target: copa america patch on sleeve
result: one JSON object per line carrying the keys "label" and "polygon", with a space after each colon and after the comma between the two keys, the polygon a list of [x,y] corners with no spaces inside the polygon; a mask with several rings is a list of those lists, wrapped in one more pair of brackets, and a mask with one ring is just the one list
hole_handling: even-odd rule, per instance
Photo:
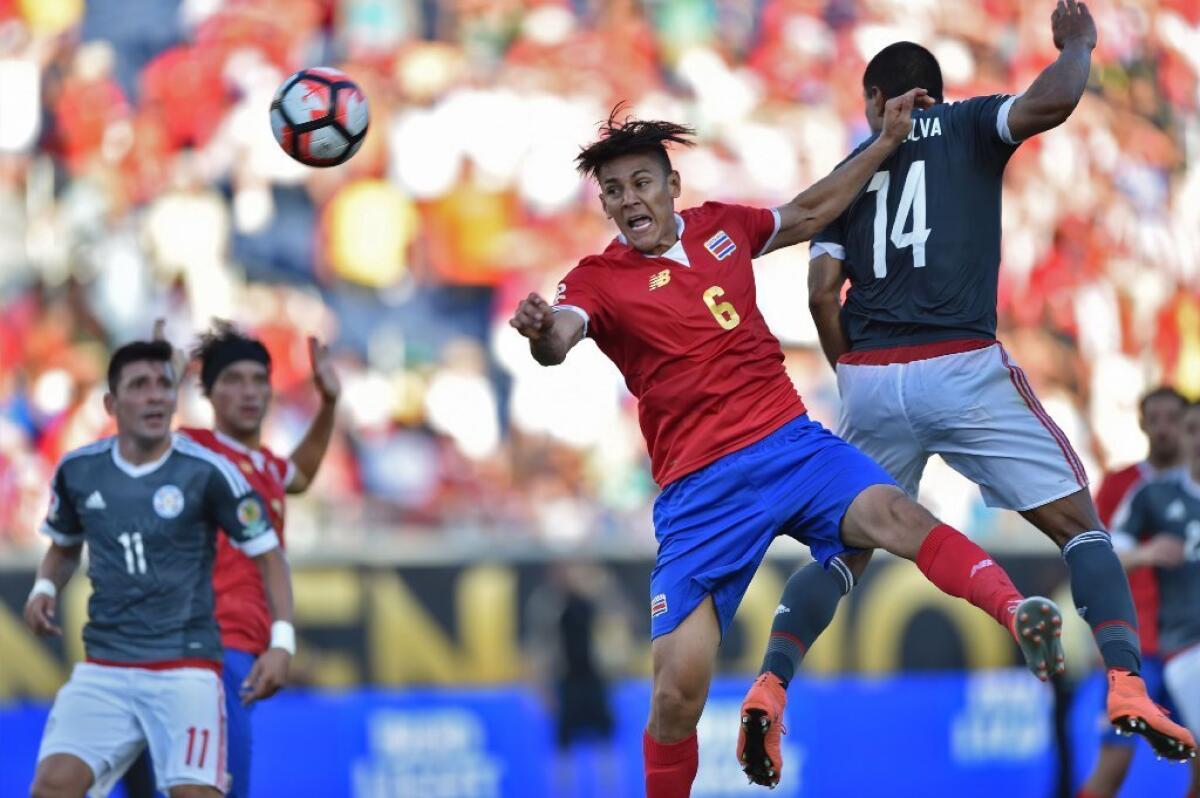
{"label": "copa america patch on sleeve", "polygon": [[650,612],[652,618],[666,614],[668,610],[667,596],[661,593],[654,596],[651,601]]}
{"label": "copa america patch on sleeve", "polygon": [[268,531],[269,525],[264,522],[263,510],[259,502],[251,497],[247,497],[238,504],[236,513],[239,521],[249,535],[254,536]]}

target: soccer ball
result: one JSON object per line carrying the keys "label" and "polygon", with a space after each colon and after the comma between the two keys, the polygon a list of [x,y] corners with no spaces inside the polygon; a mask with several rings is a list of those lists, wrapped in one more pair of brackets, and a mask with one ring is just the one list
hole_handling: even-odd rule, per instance
{"label": "soccer ball", "polygon": [[276,92],[270,107],[271,127],[276,140],[288,155],[306,165],[320,167],[334,166],[345,162],[357,151],[368,130],[368,105],[365,97],[355,82],[339,70],[327,67],[317,67],[300,71],[286,79]]}

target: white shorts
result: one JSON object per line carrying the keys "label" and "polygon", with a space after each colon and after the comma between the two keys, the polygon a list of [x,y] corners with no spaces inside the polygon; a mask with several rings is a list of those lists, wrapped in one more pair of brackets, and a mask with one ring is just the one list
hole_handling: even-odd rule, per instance
{"label": "white shorts", "polygon": [[1054,423],[1035,396],[1022,370],[1013,363],[999,343],[980,349],[910,362],[884,365],[837,364],[837,377],[842,403],[838,434],[877,461],[909,495],[915,496],[928,458],[938,453],[948,465],[979,486],[988,506],[1021,511],[1036,508],[1088,487],[1086,471],[1062,430]]}
{"label": "white shorts", "polygon": [[226,790],[226,737],[225,700],[221,678],[215,672],[200,668],[155,670],[77,663],[68,682],[59,690],[47,722],[38,756],[39,761],[53,754],[72,754],[85,762],[93,772],[94,782],[89,794],[98,798],[105,797],[148,744],[159,790],[165,791],[176,785],[199,784]]}
{"label": "white shorts", "polygon": [[1200,736],[1200,645],[1196,645],[1169,659],[1164,666],[1164,681],[1180,717],[1180,722],[1195,735]]}

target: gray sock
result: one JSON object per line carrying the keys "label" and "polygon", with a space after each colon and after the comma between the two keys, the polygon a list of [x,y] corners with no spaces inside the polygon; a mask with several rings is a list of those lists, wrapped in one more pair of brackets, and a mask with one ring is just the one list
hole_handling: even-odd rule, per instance
{"label": "gray sock", "polygon": [[1063,556],[1069,569],[1071,590],[1078,612],[1090,625],[1107,668],[1120,668],[1139,674],[1141,661],[1135,610],[1126,576],[1107,533],[1100,531],[1089,531],[1073,537],[1063,548]]}
{"label": "gray sock", "polygon": [[817,563],[812,563],[794,573],[787,582],[773,623],[770,637],[760,673],[772,672],[786,688],[807,651],[833,619],[839,600],[854,586],[854,578],[850,570],[840,558],[833,558],[828,572]]}

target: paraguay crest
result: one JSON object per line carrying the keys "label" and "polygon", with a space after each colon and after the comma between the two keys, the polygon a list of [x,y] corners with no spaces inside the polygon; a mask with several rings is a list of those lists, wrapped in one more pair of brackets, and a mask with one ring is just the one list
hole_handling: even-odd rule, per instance
{"label": "paraguay crest", "polygon": [[178,517],[184,509],[185,501],[182,491],[176,486],[171,483],[160,487],[153,496],[153,506],[156,514],[165,519],[170,519]]}

